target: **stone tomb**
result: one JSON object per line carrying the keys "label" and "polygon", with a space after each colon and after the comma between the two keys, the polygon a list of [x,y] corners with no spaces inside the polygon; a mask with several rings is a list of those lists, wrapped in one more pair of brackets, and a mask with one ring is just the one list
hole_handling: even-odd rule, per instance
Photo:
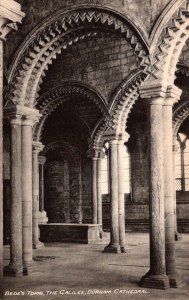
{"label": "stone tomb", "polygon": [[96,224],[79,224],[69,223],[71,224],[65,223],[49,223],[47,224],[41,224],[39,225],[40,231],[40,241],[43,242],[47,243],[58,242],[69,242],[89,244],[95,243],[101,240],[102,225]]}

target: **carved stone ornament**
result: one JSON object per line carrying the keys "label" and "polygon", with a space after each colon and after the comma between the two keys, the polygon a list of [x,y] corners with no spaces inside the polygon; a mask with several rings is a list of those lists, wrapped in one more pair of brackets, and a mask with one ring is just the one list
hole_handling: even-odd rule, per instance
{"label": "carved stone ornament", "polygon": [[0,0],[0,39],[4,41],[7,35],[7,34],[13,30],[17,30],[17,24],[15,23],[21,23],[22,19],[25,15],[22,11],[21,13],[21,5],[16,2],[12,0]]}

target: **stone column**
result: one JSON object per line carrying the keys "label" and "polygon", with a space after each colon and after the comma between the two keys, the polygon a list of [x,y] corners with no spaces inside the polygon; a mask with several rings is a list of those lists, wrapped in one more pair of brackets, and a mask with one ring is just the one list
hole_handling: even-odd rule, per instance
{"label": "stone column", "polygon": [[98,220],[97,219],[97,155],[96,155],[92,157],[92,195],[93,211],[93,216],[92,220],[93,224],[97,224]]}
{"label": "stone column", "polygon": [[123,139],[120,139],[118,142],[118,159],[117,157],[118,165],[118,203],[119,223],[119,243],[121,248],[121,252],[124,253],[126,252],[125,229],[125,208],[124,189],[124,185],[123,178],[124,180],[123,167],[123,157],[125,148],[124,143],[127,140]]}
{"label": "stone column", "polygon": [[33,249],[36,249],[42,246],[44,244],[39,241],[39,226],[38,222],[39,208],[39,165],[38,158],[39,152],[41,152],[43,150],[44,146],[39,142],[33,142],[32,161],[33,159],[32,166],[32,179],[33,199],[33,210],[32,227],[33,245]]}
{"label": "stone column", "polygon": [[162,107],[164,100],[166,88],[154,85],[149,82],[146,82],[140,90],[140,96],[149,101],[149,119],[150,123],[149,134],[150,158],[150,188],[149,186],[150,194],[149,204],[150,226],[150,270],[141,280],[140,285],[144,287],[165,289],[170,287],[169,283],[169,279],[166,274],[165,257],[165,235],[164,212],[164,181],[163,158],[163,135],[162,112]]}
{"label": "stone column", "polygon": [[[16,23],[20,23],[25,14],[21,12],[21,5],[14,1],[7,1],[5,0],[0,2],[0,282],[3,283],[3,43],[8,33],[17,28]],[[0,297],[4,298],[3,297],[3,289],[0,283]]]}
{"label": "stone column", "polygon": [[23,221],[22,223],[23,227],[22,231],[23,235],[23,259],[24,275],[28,275],[33,267],[32,264],[33,245],[32,236],[32,128],[34,124],[37,120],[39,116],[39,114],[37,110],[27,108],[24,114],[24,117],[22,123],[22,193],[23,215]]}
{"label": "stone column", "polygon": [[81,159],[81,154],[80,154],[79,169],[79,179],[78,177],[79,181],[79,224],[82,224],[83,215],[82,212],[82,166],[81,161],[82,157]]}
{"label": "stone column", "polygon": [[178,232],[177,223],[177,203],[176,194],[175,179],[176,175],[175,177],[175,164],[176,160],[175,157],[179,149],[178,145],[175,144],[177,143],[173,143],[173,198],[174,204],[173,202],[174,210],[174,220],[175,236],[175,241],[179,241],[182,240],[182,235]]}
{"label": "stone column", "polygon": [[115,139],[110,141],[110,191],[111,211],[111,224],[110,241],[109,245],[104,248],[104,253],[119,253],[121,252],[119,242],[119,231],[118,210],[118,174],[117,172],[118,168],[118,164],[117,160],[118,156],[118,140]]}
{"label": "stone column", "polygon": [[10,168],[11,172],[11,215],[11,233],[10,256],[10,264],[6,267],[4,269],[5,274],[11,276],[15,276],[22,275],[23,271],[22,258],[22,204],[21,181],[21,121],[21,116],[15,114],[10,121],[11,125],[11,155],[10,160],[11,164]]}
{"label": "stone column", "polygon": [[102,177],[101,167],[102,159],[102,155],[103,155],[100,151],[97,161],[97,202],[98,206],[97,211],[97,223],[102,225],[102,195],[101,191]]}
{"label": "stone column", "polygon": [[39,167],[39,205],[38,222],[40,224],[46,224],[48,221],[47,215],[45,210],[44,209],[44,165],[46,161],[46,157],[42,156],[40,156],[38,157]]}
{"label": "stone column", "polygon": [[172,123],[172,109],[173,103],[177,102],[181,94],[181,90],[174,86],[168,87],[166,98],[164,102],[163,109],[163,124],[164,158],[164,191],[165,213],[165,250],[166,270],[166,274],[168,275],[171,287],[178,287],[179,283],[176,270],[175,259],[175,222],[174,207],[173,184],[173,157],[172,146],[173,142]]}

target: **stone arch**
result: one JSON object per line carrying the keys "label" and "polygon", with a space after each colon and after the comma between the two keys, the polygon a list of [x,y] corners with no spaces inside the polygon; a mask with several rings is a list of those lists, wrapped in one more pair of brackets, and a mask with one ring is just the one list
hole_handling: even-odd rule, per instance
{"label": "stone arch", "polygon": [[113,96],[111,101],[109,111],[110,109],[110,116],[108,116],[103,120],[100,121],[99,124],[98,130],[97,130],[93,140],[93,147],[102,147],[104,142],[103,137],[108,131],[118,137],[120,135],[125,135],[126,124],[128,119],[128,117],[131,111],[133,106],[138,98],[139,94],[138,90],[140,85],[145,79],[147,75],[143,71],[139,70],[139,71],[129,75],[121,84],[117,89]]}
{"label": "stone arch", "polygon": [[[84,97],[97,105],[103,116],[104,117],[109,115],[108,108],[107,104],[104,98],[96,91],[92,88],[82,83],[78,82],[65,82],[64,85],[58,86],[53,89],[49,92],[43,94],[38,100],[37,107],[41,113],[41,117],[39,121],[36,125],[34,129],[34,140],[39,141],[41,137],[45,123],[48,118],[54,110],[64,102],[68,101],[67,97],[74,96],[80,96]],[[89,127],[87,125],[83,120],[84,126]],[[88,131],[90,136],[90,131],[87,127]]]}
{"label": "stone arch", "polygon": [[[159,81],[166,87],[169,85],[173,84],[175,77],[176,66],[181,52],[184,45],[189,36],[189,5],[188,1],[178,0],[180,1],[172,1],[168,7],[163,13],[160,20],[157,22],[156,29],[156,33],[154,28],[153,35],[154,35],[151,44],[150,49],[152,64],[151,77]],[[160,29],[157,30],[158,25]]]}
{"label": "stone arch", "polygon": [[[38,90],[49,64],[51,64],[53,59],[56,59],[57,54],[61,53],[62,49],[67,47],[83,39],[96,35],[99,31],[99,27],[104,28],[105,32],[109,31],[118,32],[123,35],[130,44],[139,58],[141,67],[145,69],[148,62],[147,56],[148,54],[148,47],[147,43],[140,33],[140,30],[127,18],[114,10],[98,6],[89,5],[88,7],[82,6],[79,8],[73,8],[65,12],[62,10],[53,17],[52,18],[48,18],[33,31],[21,46],[14,60],[9,73],[9,84],[7,92],[7,99],[11,100],[13,103],[33,107],[33,104],[38,96]],[[83,25],[88,28],[88,32],[83,31]]]}
{"label": "stone arch", "polygon": [[69,155],[73,161],[76,167],[78,167],[79,163],[79,158],[77,154],[77,149],[73,149],[75,148],[72,146],[64,140],[57,140],[57,139],[52,141],[47,145],[46,145],[43,151],[43,152],[45,156],[48,152],[48,151],[56,149],[62,147],[66,149],[69,154]]}

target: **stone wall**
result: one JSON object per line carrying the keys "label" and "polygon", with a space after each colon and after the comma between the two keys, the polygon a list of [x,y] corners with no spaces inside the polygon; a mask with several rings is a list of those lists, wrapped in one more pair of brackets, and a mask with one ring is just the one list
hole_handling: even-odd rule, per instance
{"label": "stone wall", "polygon": [[80,207],[79,202],[79,168],[74,163],[65,161],[54,161],[46,162],[45,169],[45,209],[50,223],[78,223],[80,218],[80,209],[82,210],[83,220],[84,223],[91,223],[92,214],[91,191],[91,163],[89,159],[82,159],[81,174],[82,198],[82,208]]}
{"label": "stone wall", "polygon": [[49,70],[46,74],[46,79],[41,88],[41,93],[52,88],[57,84],[62,82],[79,81],[95,88],[110,102],[111,95],[120,84],[122,80],[128,76],[132,72],[138,68],[139,64],[136,55],[128,42],[123,38],[112,33],[110,36],[102,35],[102,37],[98,37],[80,42],[63,51],[61,55],[57,58],[49,68]]}

